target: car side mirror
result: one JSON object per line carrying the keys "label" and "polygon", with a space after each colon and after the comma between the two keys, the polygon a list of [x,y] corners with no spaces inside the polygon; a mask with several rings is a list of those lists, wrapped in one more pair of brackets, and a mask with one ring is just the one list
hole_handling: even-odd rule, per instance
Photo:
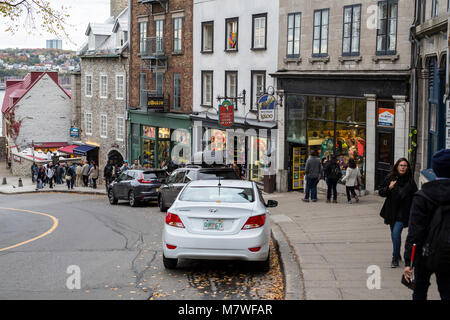
{"label": "car side mirror", "polygon": [[268,200],[266,206],[266,207],[271,208],[277,207],[278,205],[278,201],[272,200]]}

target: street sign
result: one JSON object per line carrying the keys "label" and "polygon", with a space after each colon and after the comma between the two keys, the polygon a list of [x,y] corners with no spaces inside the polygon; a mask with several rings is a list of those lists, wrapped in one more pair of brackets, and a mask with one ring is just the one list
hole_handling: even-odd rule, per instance
{"label": "street sign", "polygon": [[274,96],[269,94],[265,94],[259,98],[258,101],[258,111],[259,121],[275,121],[275,112],[276,100]]}
{"label": "street sign", "polygon": [[219,104],[219,125],[223,127],[231,127],[234,123],[234,105],[228,100],[224,100],[220,106]]}

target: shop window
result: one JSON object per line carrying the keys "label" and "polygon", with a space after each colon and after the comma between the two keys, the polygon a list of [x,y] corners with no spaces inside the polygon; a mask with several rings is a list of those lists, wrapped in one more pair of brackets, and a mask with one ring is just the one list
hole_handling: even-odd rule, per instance
{"label": "shop window", "polygon": [[170,129],[168,128],[159,128],[158,131],[158,138],[161,139],[170,139]]}
{"label": "shop window", "polygon": [[307,98],[303,96],[295,95],[288,95],[286,101],[288,115],[287,118],[287,137],[288,141],[297,143],[306,144],[306,131],[305,114]]}
{"label": "shop window", "polygon": [[361,99],[337,98],[336,117],[336,121],[347,122],[366,123],[366,101]]}
{"label": "shop window", "polygon": [[334,106],[334,98],[320,97],[308,97],[308,118],[313,119],[334,120],[334,115],[335,111]]}
{"label": "shop window", "polygon": [[155,166],[155,140],[147,139],[142,139],[142,153],[143,151],[142,158],[142,163],[145,168],[154,168]]}
{"label": "shop window", "polygon": [[267,165],[264,161],[264,157],[267,152],[267,138],[256,137],[252,136],[250,146],[250,179],[259,182],[263,182],[264,178],[264,170]]}
{"label": "shop window", "polygon": [[153,140],[156,136],[156,129],[155,127],[143,126],[143,136],[149,138],[153,138]]}
{"label": "shop window", "polygon": [[308,120],[307,124],[308,136],[308,144],[310,151],[316,150],[321,158],[323,158],[329,155],[333,154],[334,142],[334,122],[322,121],[312,120]]}

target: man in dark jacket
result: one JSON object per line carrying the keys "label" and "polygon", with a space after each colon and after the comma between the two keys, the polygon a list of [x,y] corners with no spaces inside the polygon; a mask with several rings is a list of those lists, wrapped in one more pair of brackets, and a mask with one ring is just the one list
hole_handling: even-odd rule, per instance
{"label": "man in dark jacket", "polygon": [[[426,258],[422,254],[422,249],[428,235],[428,228],[430,224],[437,205],[450,205],[450,149],[446,149],[437,152],[432,159],[432,167],[437,177],[436,181],[428,182],[422,186],[422,190],[425,195],[437,204],[434,204],[421,195],[416,194],[413,199],[410,215],[408,231],[408,235],[406,240],[404,257],[405,263],[404,275],[407,280],[411,278],[412,274],[411,260],[412,246],[416,244],[416,252],[414,260],[415,272],[415,279],[416,283],[413,295],[413,300],[426,300],[431,276],[434,273],[426,267]],[[436,272],[436,279],[441,298],[444,300],[450,300],[450,270],[447,272]]]}
{"label": "man in dark jacket", "polygon": [[318,158],[318,154],[316,150],[312,150],[311,154],[306,163],[305,169],[306,181],[305,196],[302,200],[305,202],[309,202],[309,197],[311,194],[311,200],[316,203],[317,199],[317,185],[321,176],[322,170],[322,165],[320,159]]}
{"label": "man in dark jacket", "polygon": [[109,190],[109,186],[113,179],[113,174],[114,168],[112,164],[112,161],[109,161],[105,167],[104,170],[104,177],[106,189],[107,193]]}

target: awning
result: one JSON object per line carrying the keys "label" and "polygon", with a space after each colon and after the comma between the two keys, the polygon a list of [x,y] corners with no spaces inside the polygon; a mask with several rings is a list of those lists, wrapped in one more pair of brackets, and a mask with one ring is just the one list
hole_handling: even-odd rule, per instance
{"label": "awning", "polygon": [[58,148],[62,147],[67,146],[67,143],[63,142],[50,142],[46,143],[36,144],[34,146],[35,149],[51,149]]}
{"label": "awning", "polygon": [[98,147],[94,146],[88,145],[82,145],[73,149],[73,154],[77,155],[86,156],[88,152]]}
{"label": "awning", "polygon": [[74,153],[73,150],[78,147],[80,146],[77,145],[70,145],[68,146],[63,147],[59,149],[58,150],[58,151],[63,153],[72,154]]}

